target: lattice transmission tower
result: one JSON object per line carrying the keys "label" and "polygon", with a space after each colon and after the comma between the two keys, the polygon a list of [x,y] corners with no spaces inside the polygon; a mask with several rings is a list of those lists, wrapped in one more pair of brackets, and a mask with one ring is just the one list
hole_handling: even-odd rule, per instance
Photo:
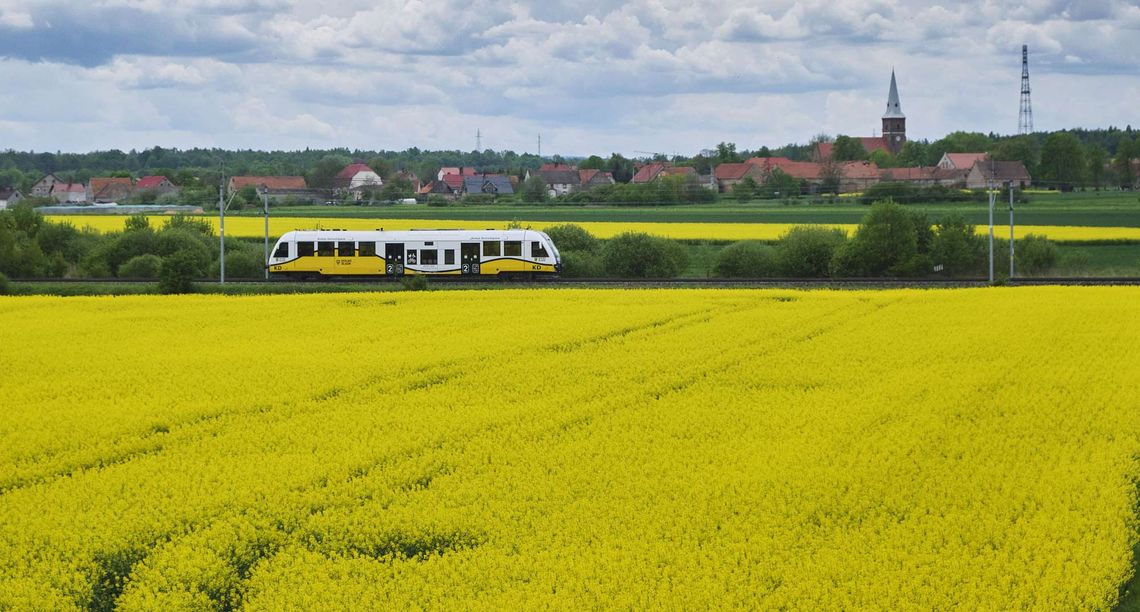
{"label": "lattice transmission tower", "polygon": [[1028,56],[1027,45],[1023,45],[1022,50],[1022,67],[1021,90],[1019,121],[1019,134],[1030,134],[1034,132],[1032,113],[1028,64]]}

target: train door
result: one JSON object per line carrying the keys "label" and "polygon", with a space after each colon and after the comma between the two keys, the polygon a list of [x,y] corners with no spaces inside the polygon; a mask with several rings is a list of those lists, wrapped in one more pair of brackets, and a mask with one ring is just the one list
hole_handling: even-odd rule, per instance
{"label": "train door", "polygon": [[480,249],[481,245],[479,242],[461,243],[461,275],[477,275],[481,273],[480,267],[481,253]]}
{"label": "train door", "polygon": [[404,274],[404,243],[387,243],[385,246],[385,256],[386,266],[385,271],[387,275],[394,276],[400,276]]}

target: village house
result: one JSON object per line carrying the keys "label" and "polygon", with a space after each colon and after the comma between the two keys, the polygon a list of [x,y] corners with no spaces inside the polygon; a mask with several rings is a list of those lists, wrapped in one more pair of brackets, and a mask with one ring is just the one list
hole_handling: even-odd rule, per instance
{"label": "village house", "polygon": [[976,162],[987,159],[987,153],[944,153],[942,157],[937,164],[937,167],[948,170],[958,170],[968,172],[972,169]]}
{"label": "village house", "polygon": [[504,195],[509,195],[515,193],[514,185],[510,178],[503,175],[482,174],[477,176],[466,176],[462,177],[463,181],[462,193],[466,195],[488,194],[493,196]]}
{"label": "village house", "polygon": [[86,201],[93,203],[117,203],[127,199],[133,194],[134,188],[133,180],[128,177],[93,177],[88,184],[86,192]]}
{"label": "village house", "polygon": [[42,198],[51,197],[54,186],[58,183],[63,183],[58,177],[51,173],[44,176],[32,186],[29,194],[31,197]]}
{"label": "village house", "polygon": [[259,195],[263,193],[267,194],[270,200],[277,201],[287,199],[309,202],[320,202],[324,199],[320,190],[310,190],[303,176],[234,176],[227,182],[227,193],[231,196],[247,187],[253,187]]}
{"label": "village house", "polygon": [[1019,161],[999,161],[987,159],[976,161],[966,178],[966,187],[970,189],[984,189],[992,186],[1000,186],[1008,182],[1021,189],[1028,188],[1031,184],[1031,178],[1023,163]]}
{"label": "village house", "polygon": [[581,174],[576,167],[561,163],[546,163],[533,173],[529,169],[524,177],[528,180],[533,176],[539,176],[546,185],[548,193],[551,197],[566,195],[581,188]]}
{"label": "village house", "polygon": [[379,187],[383,185],[383,178],[371,168],[365,164],[361,163],[355,163],[347,166],[337,174],[334,180],[334,186],[339,189],[354,190],[362,187],[371,186]]}
{"label": "village house", "polygon": [[714,175],[717,182],[718,191],[722,193],[729,193],[735,185],[741,182],[747,177],[751,177],[758,185],[764,182],[765,178],[763,169],[752,163],[745,162],[741,163],[724,163],[717,165],[714,171]]}
{"label": "village house", "polygon": [[159,175],[141,177],[135,185],[135,190],[140,193],[144,192],[150,194],[155,197],[170,193],[176,193],[180,189],[170,181],[167,177]]}
{"label": "village house", "polygon": [[936,166],[924,166],[920,167],[896,168],[884,168],[880,170],[880,182],[902,182],[920,186],[933,186],[937,185],[951,187],[965,187],[968,170],[961,170]]}
{"label": "village house", "polygon": [[472,167],[442,167],[437,174],[437,180],[443,180],[444,177],[448,175],[457,175],[461,177],[476,176],[478,173],[476,169]]}
{"label": "village house", "polygon": [[61,183],[54,184],[51,195],[59,204],[81,204],[87,201],[87,187],[81,183]]}
{"label": "village house", "polygon": [[596,169],[583,169],[578,171],[580,189],[585,190],[604,185],[612,185],[616,182],[611,172],[604,171]]}
{"label": "village house", "polygon": [[18,203],[23,197],[20,191],[14,188],[0,188],[0,210],[6,209],[11,205]]}

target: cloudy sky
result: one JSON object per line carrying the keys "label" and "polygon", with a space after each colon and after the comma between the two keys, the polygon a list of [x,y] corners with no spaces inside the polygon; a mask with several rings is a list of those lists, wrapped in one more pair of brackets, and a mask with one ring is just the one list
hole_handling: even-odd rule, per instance
{"label": "cloudy sky", "polygon": [[1035,127],[1039,129],[1140,125],[1140,9],[1136,0],[997,0],[932,3],[921,0],[722,0],[711,2],[664,0],[547,0],[510,2],[489,0],[0,0],[0,148],[65,151],[161,146],[281,149],[342,147],[374,149],[475,149],[477,129],[484,148],[533,152],[541,132],[544,154],[691,153],[727,140],[745,149],[807,141],[816,133],[870,135],[880,127],[892,68],[896,70],[910,137],[935,139],[953,130],[1017,132],[1022,43],[1029,44]]}

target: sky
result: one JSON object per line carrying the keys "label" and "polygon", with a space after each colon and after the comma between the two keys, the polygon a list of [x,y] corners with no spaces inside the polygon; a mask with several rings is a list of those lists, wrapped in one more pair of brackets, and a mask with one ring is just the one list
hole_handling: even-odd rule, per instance
{"label": "sky", "polygon": [[0,0],[0,149],[77,152],[112,149],[218,147],[262,150],[345,147],[352,149],[476,149],[478,131],[483,149],[536,152],[540,133],[543,155],[693,154],[724,141],[743,149],[807,142],[818,133],[873,136],[880,130],[892,68],[896,74],[909,137],[935,140],[954,130],[1017,133],[1022,44],[1028,44],[1035,129],[1140,125],[1140,3],[1135,0],[992,0],[934,3],[921,0],[719,0],[715,2],[660,0],[542,0],[531,2],[480,0]]}

